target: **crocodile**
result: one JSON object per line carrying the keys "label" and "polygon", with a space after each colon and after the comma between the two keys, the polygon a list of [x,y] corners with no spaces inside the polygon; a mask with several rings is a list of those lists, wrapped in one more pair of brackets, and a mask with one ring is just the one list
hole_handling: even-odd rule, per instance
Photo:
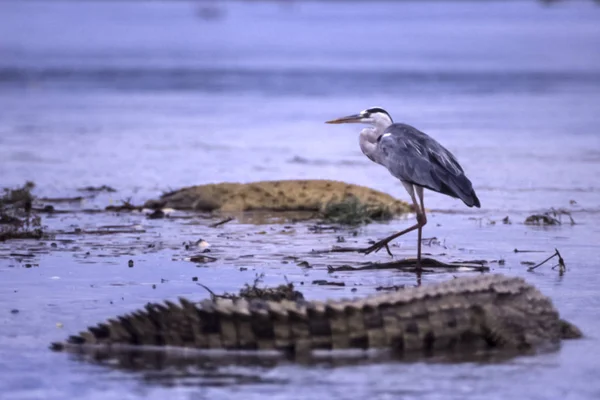
{"label": "crocodile", "polygon": [[51,346],[52,350],[77,352],[88,346],[107,349],[173,346],[185,348],[234,350],[278,350],[291,355],[306,354],[314,350],[359,349],[391,349],[396,355],[435,355],[441,352],[459,353],[492,349],[523,351],[534,349],[545,344],[559,344],[561,340],[581,337],[582,333],[576,326],[562,319],[550,299],[521,278],[495,274],[456,278],[447,281],[349,300],[307,301],[213,298],[196,303],[181,297],[178,302],[148,303],[143,309],[107,321]]}

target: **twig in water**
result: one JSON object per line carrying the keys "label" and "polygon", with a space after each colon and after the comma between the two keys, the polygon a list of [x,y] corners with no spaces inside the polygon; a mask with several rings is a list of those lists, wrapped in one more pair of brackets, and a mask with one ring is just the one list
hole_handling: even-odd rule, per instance
{"label": "twig in water", "polygon": [[316,253],[325,253],[344,252],[358,252],[364,248],[360,247],[362,248],[354,247],[346,247],[334,246],[329,250],[322,250],[324,251],[314,250],[311,252]]}
{"label": "twig in water", "polygon": [[117,230],[119,229],[96,230],[90,230],[88,231],[78,228],[73,231],[63,232],[59,232],[60,234],[65,235],[100,235],[123,234],[128,234],[145,233],[147,230],[139,229],[125,229]]}
{"label": "twig in water", "polygon": [[339,282],[323,280],[314,280],[313,282],[312,280],[312,284],[316,285],[320,285],[339,286],[345,286],[345,282]]}
{"label": "twig in water", "polygon": [[214,228],[229,222],[235,219],[232,217],[228,217],[220,221],[209,225],[209,227]]}
{"label": "twig in water", "polygon": [[397,291],[402,290],[406,288],[406,285],[394,285],[390,286],[379,286],[374,289],[377,291]]}
{"label": "twig in water", "polygon": [[427,246],[438,245],[442,244],[441,243],[437,237],[432,237],[430,238],[422,238],[422,243],[426,243]]}
{"label": "twig in water", "polygon": [[206,290],[208,291],[211,296],[211,300],[214,300],[217,296],[213,291],[206,286],[200,283],[198,283],[196,284],[202,287]]}
{"label": "twig in water", "polygon": [[[417,259],[404,259],[390,262],[374,263],[367,262],[359,266],[342,265],[336,268],[330,265],[326,266],[329,273],[344,271],[376,270],[393,269],[409,272],[413,272],[417,271],[416,266]],[[448,264],[431,258],[421,258],[421,265],[423,269],[432,269],[437,268],[448,271],[451,270],[459,270],[463,269],[473,271],[485,272],[489,271],[489,267],[481,264],[471,264],[467,262],[453,262]]]}
{"label": "twig in water", "polygon": [[538,252],[540,253],[544,251],[534,250],[520,250],[516,248],[514,249],[514,253],[523,253]]}
{"label": "twig in water", "polygon": [[552,269],[556,268],[557,265],[559,268],[559,274],[562,275],[563,275],[566,270],[566,265],[563,258],[562,257],[557,249],[555,247],[556,254],[558,257],[558,264],[553,267]]}
{"label": "twig in water", "polygon": [[564,260],[557,249],[555,247],[555,253],[540,263],[536,265],[529,268],[528,267],[528,271],[531,271],[535,269],[544,264],[550,260],[555,257],[558,257],[558,264],[551,268],[553,269],[557,267],[555,266],[559,266],[559,273],[562,275],[566,270],[566,266]]}
{"label": "twig in water", "polygon": [[573,218],[570,212],[564,209],[557,209],[551,208],[550,211],[555,217],[558,216],[558,219],[562,224],[561,215],[566,215],[569,217],[571,225],[575,225],[576,223]]}

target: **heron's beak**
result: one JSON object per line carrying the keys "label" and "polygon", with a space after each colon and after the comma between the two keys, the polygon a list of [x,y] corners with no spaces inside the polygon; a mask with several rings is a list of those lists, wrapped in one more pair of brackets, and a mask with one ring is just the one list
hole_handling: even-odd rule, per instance
{"label": "heron's beak", "polygon": [[363,116],[359,114],[354,114],[356,115],[352,115],[340,118],[327,121],[324,123],[331,124],[354,123],[361,123],[364,117],[365,116]]}

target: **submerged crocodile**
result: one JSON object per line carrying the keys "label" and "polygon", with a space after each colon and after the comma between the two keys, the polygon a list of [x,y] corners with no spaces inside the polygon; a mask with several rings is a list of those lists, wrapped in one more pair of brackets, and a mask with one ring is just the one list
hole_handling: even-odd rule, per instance
{"label": "submerged crocodile", "polygon": [[481,275],[476,277],[465,277],[434,284],[351,300],[325,301],[274,301],[235,299],[204,300],[196,304],[181,298],[180,305],[170,302],[163,304],[149,304],[142,310],[110,320],[70,338],[65,342],[52,344],[52,349],[74,351],[87,347],[102,348],[137,348],[141,345],[187,347],[205,349],[281,350],[289,354],[305,353],[318,349],[365,349],[388,348],[403,355],[434,354],[445,351],[464,352],[491,349],[529,350],[544,344],[559,343],[561,339],[581,337],[581,333],[577,327],[561,319],[551,300],[521,278],[498,275]]}

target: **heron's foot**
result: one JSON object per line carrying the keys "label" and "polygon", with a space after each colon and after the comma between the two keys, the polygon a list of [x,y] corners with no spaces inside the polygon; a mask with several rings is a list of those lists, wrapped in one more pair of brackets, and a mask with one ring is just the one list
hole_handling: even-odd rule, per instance
{"label": "heron's foot", "polygon": [[359,250],[360,253],[369,254],[373,252],[377,252],[383,248],[385,247],[386,250],[388,254],[392,257],[393,257],[393,255],[390,250],[388,245],[390,240],[385,239],[380,241],[365,249],[363,249]]}

